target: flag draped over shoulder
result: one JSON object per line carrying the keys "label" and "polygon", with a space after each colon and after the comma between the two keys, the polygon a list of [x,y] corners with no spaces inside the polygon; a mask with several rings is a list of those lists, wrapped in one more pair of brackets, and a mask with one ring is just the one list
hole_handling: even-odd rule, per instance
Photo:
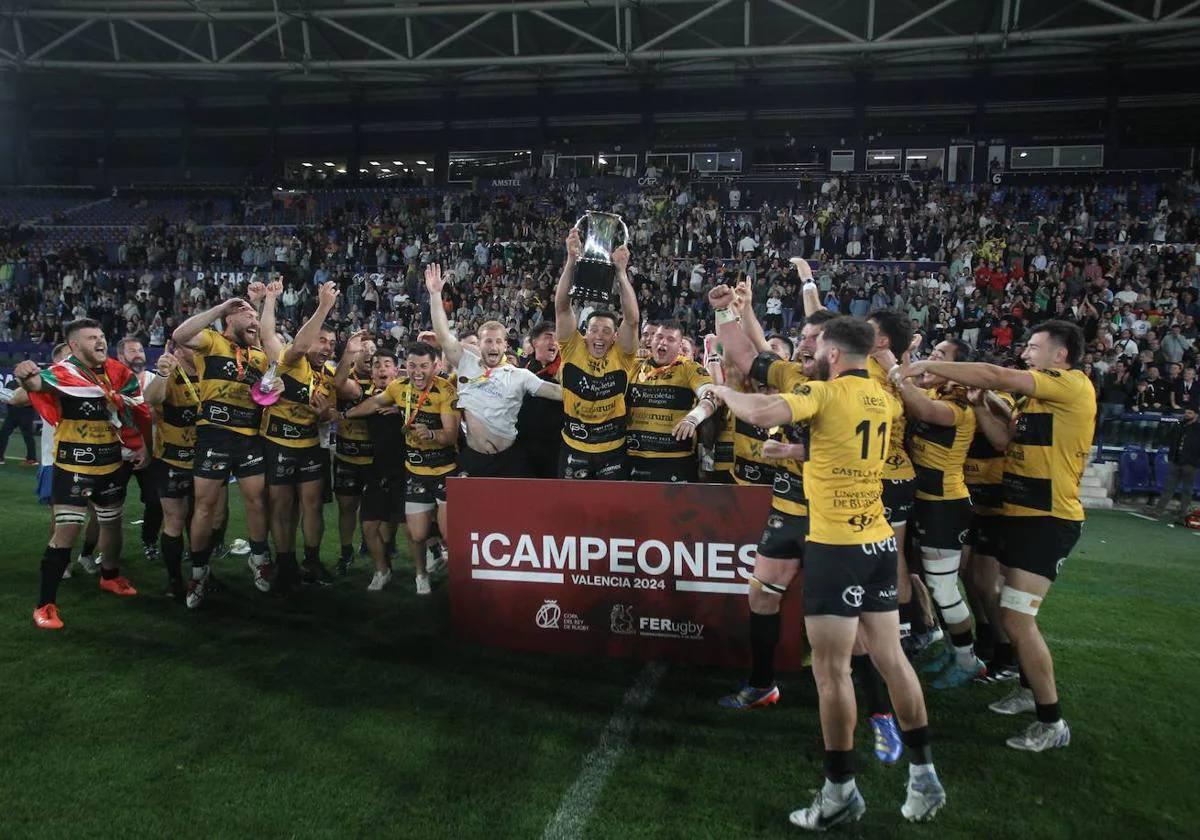
{"label": "flag draped over shoulder", "polygon": [[107,383],[72,356],[39,372],[45,387],[40,391],[28,393],[31,402],[46,423],[57,425],[62,416],[59,394],[80,399],[105,399],[123,446],[133,450],[142,449],[151,438],[151,418],[149,407],[145,404],[138,378],[128,366],[112,358],[106,358],[104,367]]}

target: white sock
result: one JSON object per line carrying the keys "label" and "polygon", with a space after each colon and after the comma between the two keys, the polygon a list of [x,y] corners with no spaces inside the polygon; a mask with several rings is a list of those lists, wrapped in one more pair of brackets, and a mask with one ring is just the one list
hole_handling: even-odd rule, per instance
{"label": "white sock", "polygon": [[926,764],[914,764],[909,764],[909,777],[910,781],[915,780],[918,776],[935,775],[936,777],[936,772],[932,763]]}
{"label": "white sock", "polygon": [[826,797],[839,801],[844,801],[851,797],[856,789],[856,781],[852,778],[845,783],[835,783],[828,779],[825,780],[823,791]]}
{"label": "white sock", "polygon": [[192,580],[201,580],[207,575],[209,566],[192,566]]}
{"label": "white sock", "polygon": [[968,671],[974,667],[976,658],[972,643],[962,647],[956,646],[952,646],[956,660],[956,664],[961,668]]}

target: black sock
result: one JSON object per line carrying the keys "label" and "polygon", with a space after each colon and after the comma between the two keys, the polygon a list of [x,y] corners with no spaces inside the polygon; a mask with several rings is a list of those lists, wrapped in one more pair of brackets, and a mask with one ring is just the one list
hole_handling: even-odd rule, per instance
{"label": "black sock", "polygon": [[276,562],[278,569],[278,577],[285,582],[290,581],[298,577],[298,570],[297,557],[294,551],[288,552],[276,552]]}
{"label": "black sock", "polygon": [[390,560],[394,558],[396,550],[395,537],[384,545],[384,554],[386,559]]}
{"label": "black sock", "polygon": [[854,754],[852,750],[840,751],[826,749],[824,753],[824,768],[826,779],[835,784],[841,784],[851,781],[854,775]]}
{"label": "black sock", "polygon": [[315,566],[320,564],[320,546],[312,547],[306,545],[304,548],[304,561],[306,566]]}
{"label": "black sock", "polygon": [[994,653],[996,642],[992,627],[989,622],[977,622],[975,629],[975,648],[979,657],[985,661],[990,660]]}
{"label": "black sock", "polygon": [[100,571],[101,577],[102,579],[111,580],[119,577],[120,571],[118,567],[108,568],[102,567]]}
{"label": "black sock", "polygon": [[96,543],[87,541],[85,537],[81,552],[81,556],[90,557],[94,556],[96,547]]}
{"label": "black sock", "polygon": [[780,636],[781,617],[779,613],[769,614],[762,614],[750,611],[750,634],[752,661],[752,667],[749,683],[754,688],[768,688],[774,685],[775,680],[774,669],[774,655]]}
{"label": "black sock", "polygon": [[225,540],[227,523],[224,523],[220,526],[212,531],[211,545],[216,546],[224,545]]}
{"label": "black sock", "polygon": [[41,575],[40,584],[39,607],[56,602],[57,590],[63,574],[70,562],[70,548],[57,548],[47,545],[41,563]]}
{"label": "black sock", "polygon": [[181,570],[184,545],[183,535],[171,536],[164,532],[161,536],[160,540],[162,557],[168,573],[169,579],[173,582],[179,582],[182,578]]}
{"label": "black sock", "polygon": [[891,714],[891,708],[886,688],[880,675],[867,654],[851,656],[851,667],[852,677],[856,679],[863,693],[869,715],[884,715]]}
{"label": "black sock", "polygon": [[970,629],[960,633],[950,633],[952,647],[965,647],[973,645],[973,635]]}
{"label": "black sock", "polygon": [[906,602],[901,602],[898,607],[899,611],[899,616],[902,629],[902,638],[904,635],[903,628],[907,625],[910,634],[915,634],[921,632],[920,628],[923,624],[918,606],[914,598]]}
{"label": "black sock", "polygon": [[901,730],[901,740],[909,751],[910,763],[916,765],[927,765],[932,763],[929,729],[927,725],[909,730]]}
{"label": "black sock", "polygon": [[1037,720],[1043,723],[1052,724],[1061,720],[1061,713],[1058,701],[1047,704],[1035,703],[1035,707]]}
{"label": "black sock", "polygon": [[156,501],[145,505],[141,530],[143,545],[152,547],[158,540],[163,520],[163,510],[160,502]]}
{"label": "black sock", "polygon": [[211,558],[213,548],[211,545],[204,549],[196,549],[193,547],[191,551],[191,565],[193,569],[208,566]]}
{"label": "black sock", "polygon": [[259,541],[251,540],[250,543],[251,554],[255,556],[269,555],[269,547],[267,541]]}
{"label": "black sock", "polygon": [[352,561],[353,553],[353,548],[352,544],[342,544],[340,550],[341,561],[346,564],[348,564]]}
{"label": "black sock", "polygon": [[1011,668],[1013,664],[1013,651],[1011,642],[1000,641],[996,641],[994,647],[994,652],[989,664],[989,670],[993,672],[1006,668]]}

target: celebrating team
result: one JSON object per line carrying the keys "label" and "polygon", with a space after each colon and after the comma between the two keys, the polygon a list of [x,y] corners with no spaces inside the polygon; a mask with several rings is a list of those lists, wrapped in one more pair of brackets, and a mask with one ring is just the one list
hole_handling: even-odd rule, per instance
{"label": "celebrating team", "polygon": [[[56,591],[89,510],[100,528],[102,588],[122,596],[135,592],[119,571],[120,525],[126,483],[135,471],[153,476],[162,512],[161,550],[173,594],[195,609],[211,592],[210,559],[222,542],[228,485],[236,481],[245,508],[252,581],[262,592],[333,581],[320,559],[325,503],[337,498],[342,574],[352,566],[357,522],[376,570],[368,589],[381,590],[392,580],[391,542],[403,517],[418,592],[429,593],[435,532],[446,533],[446,478],[453,475],[683,482],[702,480],[769,485],[774,492],[748,595],[752,669],[746,685],[720,702],[726,708],[751,709],[779,701],[773,663],[783,597],[802,598],[825,743],[825,787],[791,822],[818,830],[861,817],[866,805],[854,782],[855,680],[866,698],[879,759],[890,764],[909,751],[910,777],[902,813],[907,820],[930,820],[947,800],[932,762],[924,695],[910,658],[944,633],[947,641],[921,666],[935,689],[1020,678],[1020,688],[989,708],[1002,714],[1036,713],[1036,721],[1007,744],[1029,752],[1067,745],[1071,734],[1060,712],[1052,659],[1035,619],[1080,532],[1079,486],[1094,427],[1095,397],[1078,364],[1084,340],[1076,326],[1054,320],[1033,327],[1019,370],[973,361],[965,344],[949,338],[911,362],[912,328],[896,313],[880,310],[864,321],[823,311],[810,282],[805,291],[807,318],[795,353],[787,338],[764,336],[744,285],[710,291],[718,329],[697,363],[677,323],[642,330],[624,246],[612,254],[622,315],[594,308],[580,324],[568,291],[582,245],[572,230],[555,296],[555,323],[535,329],[524,366],[513,363],[504,325],[488,321],[471,338],[454,336],[441,303],[444,280],[438,265],[426,268],[433,331],[407,347],[403,362],[364,334],[352,335],[334,364],[336,332],[325,323],[338,298],[336,285],[322,285],[316,310],[287,343],[275,330],[275,307],[283,284],[251,284],[247,294],[187,319],[148,380],[111,358],[97,323],[78,320],[67,329],[69,356],[44,370],[26,361],[14,371],[28,398],[54,427],[53,530],[44,556],[36,625],[60,628]],[[183,581],[184,534],[192,567]],[[806,262],[796,259],[801,280],[812,280]],[[303,565],[294,550],[297,528],[303,541]]]}

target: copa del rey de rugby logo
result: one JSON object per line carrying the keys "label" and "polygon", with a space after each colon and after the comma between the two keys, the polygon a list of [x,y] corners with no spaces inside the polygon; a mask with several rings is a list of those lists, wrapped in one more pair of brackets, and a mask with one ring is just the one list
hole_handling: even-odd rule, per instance
{"label": "copa del rey de rugby logo", "polygon": [[[756,544],[646,540],[618,537],[564,536],[541,534],[492,532],[484,534],[473,532],[470,536],[471,578],[479,580],[603,587],[616,589],[667,590],[706,593],[745,594],[753,572]],[[549,609],[544,617],[548,620],[554,613]]]}
{"label": "copa del rey de rugby logo", "polygon": [[557,630],[587,631],[591,629],[587,623],[577,614],[563,611],[556,600],[547,598],[535,613],[535,623],[540,629]]}

